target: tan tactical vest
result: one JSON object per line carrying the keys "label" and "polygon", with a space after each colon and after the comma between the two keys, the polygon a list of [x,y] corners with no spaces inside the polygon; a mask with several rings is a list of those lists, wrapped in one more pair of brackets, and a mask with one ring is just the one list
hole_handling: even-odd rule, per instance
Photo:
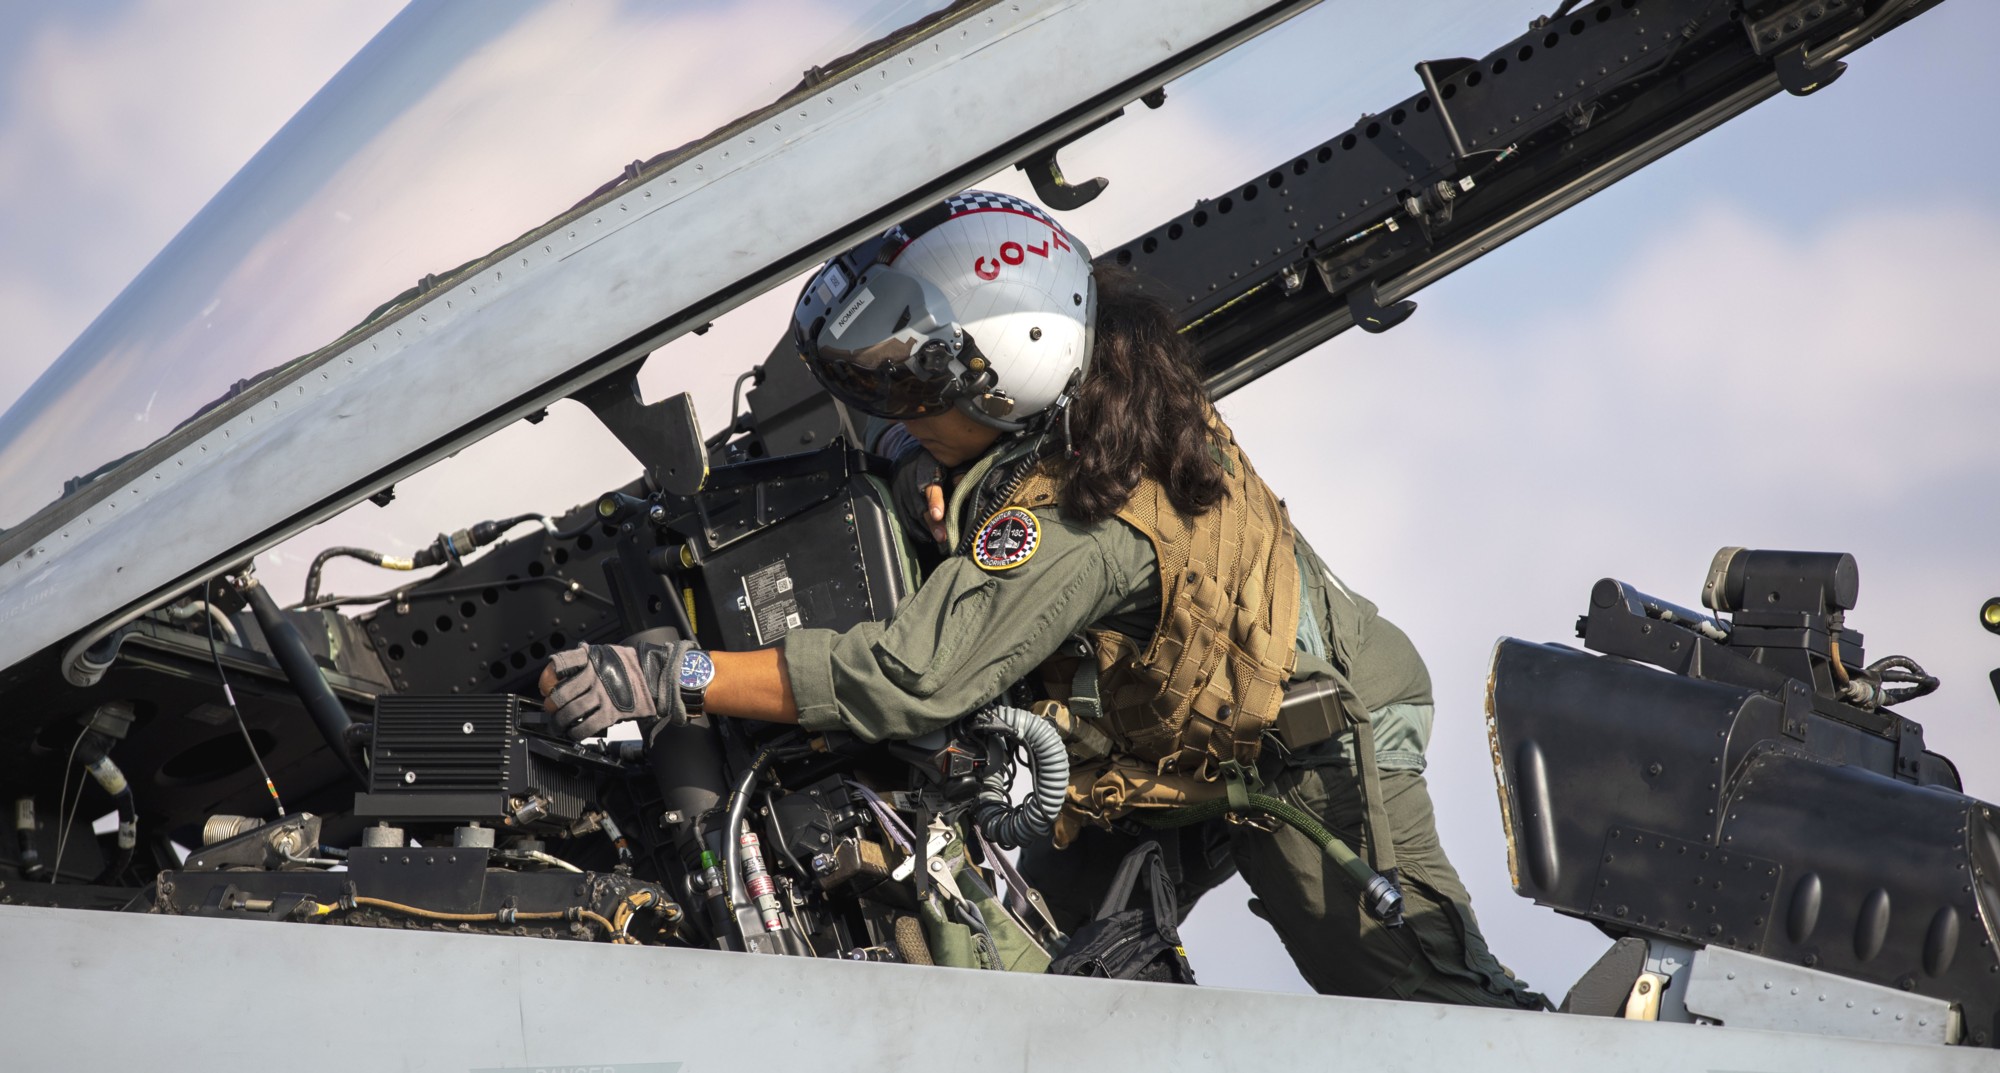
{"label": "tan tactical vest", "polygon": [[[1074,728],[1071,790],[1057,833],[1057,844],[1066,844],[1083,822],[1104,822],[1134,808],[1179,805],[1223,795],[1221,764],[1254,764],[1264,732],[1276,718],[1295,660],[1300,591],[1293,529],[1282,503],[1256,475],[1221,419],[1211,416],[1211,452],[1224,469],[1227,493],[1221,503],[1199,517],[1178,513],[1160,482],[1146,476],[1117,516],[1149,538],[1158,561],[1161,614],[1154,636],[1144,649],[1112,629],[1088,631],[1101,715],[1094,720],[1066,711],[1048,713]],[[1022,484],[1008,505],[1033,509],[1057,502],[1057,485],[1051,477],[1038,473]],[[1043,673],[1054,696],[1069,696],[1079,658],[1073,654],[1052,660]]]}

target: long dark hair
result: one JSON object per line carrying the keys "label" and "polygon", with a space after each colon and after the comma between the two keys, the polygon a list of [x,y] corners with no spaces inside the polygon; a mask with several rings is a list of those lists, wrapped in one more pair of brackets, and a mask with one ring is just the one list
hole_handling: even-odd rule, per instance
{"label": "long dark hair", "polygon": [[1074,456],[1060,458],[1056,464],[1060,510],[1070,519],[1087,525],[1113,516],[1128,501],[1144,475],[1162,483],[1174,508],[1185,515],[1201,515],[1221,501],[1226,491],[1222,469],[1212,453],[1209,426],[1210,401],[1195,364],[1193,347],[1178,333],[1170,309],[1123,279],[1123,272],[1099,272],[1094,351],[1089,370],[1070,406]]}

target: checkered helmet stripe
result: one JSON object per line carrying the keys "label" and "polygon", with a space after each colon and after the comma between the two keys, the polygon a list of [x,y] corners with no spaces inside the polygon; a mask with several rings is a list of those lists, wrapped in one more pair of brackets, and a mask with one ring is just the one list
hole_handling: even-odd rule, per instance
{"label": "checkered helmet stripe", "polygon": [[1061,229],[1061,225],[1038,206],[1016,197],[1001,193],[974,190],[956,195],[946,200],[947,218],[973,212],[997,210],[1015,212],[1035,218],[1053,228]]}

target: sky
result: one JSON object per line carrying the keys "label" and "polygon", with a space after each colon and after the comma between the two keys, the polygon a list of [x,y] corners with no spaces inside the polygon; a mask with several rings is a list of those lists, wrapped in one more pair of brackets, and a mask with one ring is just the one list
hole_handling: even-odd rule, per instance
{"label": "sky", "polygon": [[[2000,798],[2000,723],[1986,678],[2000,648],[1974,621],[1981,600],[2000,593],[2000,455],[1992,441],[2000,368],[1985,320],[2000,281],[2000,212],[1982,192],[2000,164],[2000,126],[1979,100],[2000,8],[1953,0],[1853,56],[1845,78],[1808,99],[1778,97],[1422,293],[1413,319],[1381,337],[1349,333],[1224,400],[1222,411],[1333,569],[1410,634],[1430,664],[1439,702],[1429,775],[1445,846],[1465,878],[1493,950],[1532,984],[1559,995],[1606,945],[1596,931],[1513,895],[1482,720],[1486,663],[1497,636],[1567,642],[1592,582],[1609,575],[1691,607],[1710,557],[1722,545],[1852,551],[1864,581],[1851,624],[1866,632],[1871,655],[1911,654],[1946,684],[1905,711],[1964,772],[1969,793]],[[283,5],[107,0],[0,7],[0,396],[7,406],[401,7],[376,0],[301,0]],[[546,10],[510,6],[499,80],[452,86],[447,137],[388,139],[356,189],[400,191],[357,225],[367,244],[302,231],[267,264],[315,264],[323,314],[344,325],[420,276],[477,255],[561,210],[631,160],[670,148],[779,93],[804,67],[865,39],[899,4],[684,5],[670,9],[589,0]],[[1490,51],[1537,12],[1500,3],[1388,5],[1332,1],[1170,89],[1167,108],[1133,112],[1064,153],[1067,173],[1110,177],[1109,192],[1065,222],[1101,250],[1416,91],[1415,60]],[[364,506],[260,558],[262,573],[288,591],[319,546],[418,547],[440,530],[523,510],[558,511],[626,481],[637,469],[579,407],[563,403],[540,426],[513,426],[401,485],[391,508]],[[784,330],[784,287],[656,354],[640,379],[650,398],[690,389],[708,428],[727,422],[729,382]],[[1204,983],[1297,990],[1304,988],[1237,882],[1205,898],[1186,930]],[[565,58],[624,17],[640,28],[578,75]],[[331,591],[358,591],[380,580],[344,562],[328,570]],[[604,74],[663,66],[670,72],[643,94]],[[988,184],[1027,195],[1018,174]]]}

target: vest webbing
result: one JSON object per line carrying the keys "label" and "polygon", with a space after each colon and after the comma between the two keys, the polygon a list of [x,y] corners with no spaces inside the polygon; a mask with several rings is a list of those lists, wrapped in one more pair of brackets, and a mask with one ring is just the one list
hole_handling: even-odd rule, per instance
{"label": "vest webbing", "polygon": [[[1225,498],[1204,514],[1190,517],[1177,512],[1160,482],[1147,475],[1117,516],[1147,537],[1157,557],[1161,614],[1151,641],[1141,650],[1129,637],[1112,630],[1090,630],[1102,715],[1096,725],[1112,739],[1118,755],[1145,761],[1157,773],[1214,781],[1223,763],[1254,764],[1265,732],[1275,719],[1295,663],[1300,590],[1293,529],[1282,503],[1254,472],[1225,425],[1211,417],[1211,453],[1224,469]],[[1036,472],[1018,489],[1008,505],[1033,509],[1057,502],[1057,484],[1046,472]]]}

